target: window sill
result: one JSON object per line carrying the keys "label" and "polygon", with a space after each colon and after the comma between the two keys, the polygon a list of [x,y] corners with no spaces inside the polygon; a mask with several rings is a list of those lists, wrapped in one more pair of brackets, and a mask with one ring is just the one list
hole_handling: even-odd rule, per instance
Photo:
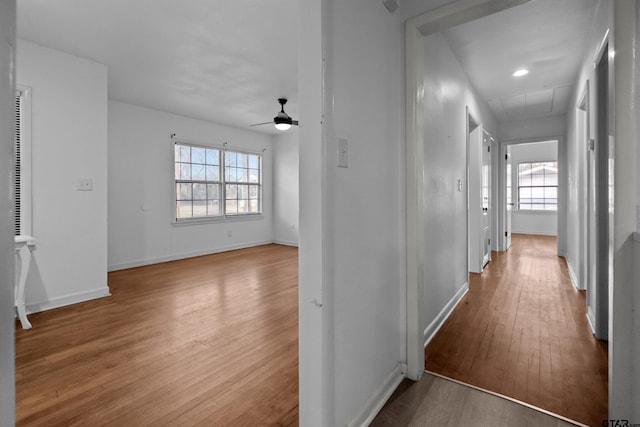
{"label": "window sill", "polygon": [[246,215],[229,216],[225,217],[207,218],[184,219],[180,220],[173,220],[171,223],[172,226],[177,227],[197,225],[210,224],[222,223],[239,222],[249,221],[264,220],[264,214],[244,214]]}

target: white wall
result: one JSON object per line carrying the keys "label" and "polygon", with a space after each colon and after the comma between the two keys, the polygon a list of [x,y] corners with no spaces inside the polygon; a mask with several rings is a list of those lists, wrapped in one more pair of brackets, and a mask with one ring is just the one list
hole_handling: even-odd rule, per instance
{"label": "white wall", "polygon": [[[17,83],[32,88],[32,176],[33,222],[32,233],[37,240],[26,285],[26,302],[28,311],[37,311],[98,297],[108,295],[106,267],[107,263],[107,70],[104,65],[24,41],[19,40],[17,52]],[[76,191],[78,178],[90,178],[93,182],[93,191]]]}
{"label": "white wall", "polygon": [[274,241],[277,243],[298,246],[299,188],[299,134],[296,126],[289,130],[273,137],[273,203]]}
{"label": "white wall", "polygon": [[[323,164],[321,198],[310,198],[322,202],[322,250],[324,258],[322,268],[322,310],[325,317],[325,363],[322,367],[326,415],[325,425],[363,424],[380,407],[402,378],[402,363],[405,359],[404,306],[403,178],[401,166],[403,149],[403,27],[399,14],[391,15],[380,2],[331,0],[323,3],[325,20],[322,24],[322,33],[326,41],[324,115],[307,118],[322,123],[323,147],[314,147],[323,153],[312,162]],[[301,159],[300,178],[302,195],[309,191],[308,179],[314,172],[305,166],[310,150],[305,146],[314,142],[300,136]],[[348,139],[349,151],[349,168],[337,168],[337,136]],[[301,198],[301,233],[307,220],[305,201]],[[319,421],[301,416],[300,425],[318,425]],[[301,287],[306,287],[305,262],[301,266]],[[310,302],[301,300],[301,304],[314,309]],[[301,234],[301,247],[305,247],[305,235]],[[315,85],[319,81],[307,81],[303,84]]]}
{"label": "white wall", "polygon": [[0,175],[3,179],[0,183],[0,339],[0,426],[7,427],[15,425],[15,390],[14,385],[15,377],[14,324],[14,261],[15,257],[12,222],[13,214],[12,197],[9,190],[12,186],[10,182],[13,169],[13,150],[14,132],[13,121],[15,92],[15,49],[16,5],[14,0],[0,1]]}
{"label": "white wall", "polygon": [[[615,50],[614,73],[612,77],[616,84],[614,94],[616,115],[611,131],[615,134],[613,163],[615,176],[615,192],[610,209],[614,216],[613,248],[614,252],[613,275],[613,287],[609,289],[610,324],[609,333],[609,419],[637,419],[640,415],[640,370],[636,367],[639,347],[637,331],[638,286],[637,269],[632,266],[637,263],[637,254],[634,255],[633,231],[637,229],[637,201],[629,195],[638,194],[637,117],[632,88],[637,87],[638,75],[633,74],[634,43],[638,35],[634,18],[638,16],[636,3],[630,0],[617,1],[601,0],[598,5],[592,28],[589,35],[588,46],[573,95],[569,102],[570,106],[576,106],[588,82],[590,86],[590,137],[595,138],[595,79],[593,63],[606,31],[609,30],[610,49]],[[576,129],[577,122],[575,108],[569,108],[567,130],[568,172],[576,177],[584,168],[584,156],[577,155],[583,148],[578,140]],[[573,239],[568,239],[567,258],[574,271],[582,271],[583,266]],[[567,225],[579,223],[582,209],[568,211]],[[569,188],[569,199],[581,197],[581,189],[573,183]]]}
{"label": "white wall", "polygon": [[546,138],[557,138],[565,136],[567,125],[567,117],[563,115],[550,116],[523,120],[518,120],[500,123],[497,130],[498,138],[501,142],[519,141],[528,140],[540,140]]}
{"label": "white wall", "polygon": [[[638,315],[638,309],[640,306],[640,277],[640,172],[640,140],[637,136],[640,135],[640,109],[636,108],[635,113],[636,132],[636,178],[635,182],[636,186],[636,226],[633,264],[635,265],[634,277],[632,283],[634,283],[633,294],[633,306],[635,310],[633,317],[632,331],[640,331],[640,315]],[[640,382],[640,368],[634,363],[632,377],[632,401],[636,402],[635,406],[632,410],[632,419],[640,419]],[[635,73],[635,85],[636,107],[640,101],[640,57],[636,54]],[[640,360],[640,339],[636,337],[633,341],[633,346],[630,359],[634,361]],[[636,25],[635,32],[636,42],[640,39],[640,25],[637,24],[640,20],[640,7],[636,7],[635,21]]]}
{"label": "white wall", "polygon": [[400,7],[399,11],[404,21],[405,20],[417,16],[445,5],[454,1],[452,0],[398,0]]}
{"label": "white wall", "polygon": [[[110,100],[108,121],[109,127],[109,198],[108,213],[109,223],[108,260],[109,270],[113,270],[232,249],[273,242],[272,224],[272,138],[268,135],[224,126]],[[260,152],[264,149],[263,158],[263,219],[239,220],[183,225],[173,225],[173,146],[170,139],[172,132],[179,138],[197,143],[221,146],[226,141],[229,147]]]}
{"label": "white wall", "polygon": [[640,335],[633,328],[634,319],[638,316],[638,306],[633,305],[635,293],[639,283],[634,274],[633,234],[636,230],[636,208],[632,195],[637,193],[637,186],[640,178],[636,162],[637,139],[636,122],[638,116],[635,95],[633,91],[635,84],[634,66],[637,66],[637,34],[636,30],[637,2],[632,0],[613,1],[614,38],[611,49],[616,53],[613,60],[615,89],[613,94],[614,102],[613,108],[616,113],[614,123],[614,154],[609,158],[614,170],[615,195],[609,199],[609,207],[614,225],[611,241],[613,245],[613,289],[609,289],[610,300],[609,305],[613,327],[609,328],[609,360],[612,371],[609,380],[611,387],[609,398],[611,418],[636,419],[640,417],[640,371],[638,367],[638,359],[634,359],[634,347],[637,348]]}
{"label": "white wall", "polygon": [[[640,283],[640,232],[636,232],[634,238],[634,254],[633,263],[635,266],[633,284],[634,282],[632,306],[637,309],[640,305],[640,286],[637,285]],[[632,381],[631,402],[635,402],[635,406],[631,410],[632,415],[631,418],[635,420],[640,418],[640,403],[638,403],[638,397],[640,397],[640,369],[637,364],[633,364],[631,373]],[[636,335],[631,344],[632,347],[630,360],[635,361],[640,360],[640,340]],[[636,312],[633,316],[633,322],[631,327],[631,331],[640,331],[640,317]]]}
{"label": "white wall", "polygon": [[558,216],[557,212],[535,212],[517,211],[517,204],[518,163],[526,162],[553,161],[558,161],[558,143],[555,141],[551,142],[544,142],[520,144],[514,144],[509,146],[512,164],[512,187],[513,191],[512,200],[516,203],[512,216],[512,233],[517,233],[547,235],[557,236],[557,228]]}
{"label": "white wall", "polygon": [[424,203],[425,221],[423,225],[424,235],[424,298],[423,302],[425,338],[430,339],[452,305],[459,297],[468,284],[467,247],[467,200],[466,189],[458,192],[457,183],[459,179],[466,183],[466,138],[467,120],[465,107],[469,106],[470,113],[489,133],[496,135],[495,119],[472,87],[465,72],[442,35],[438,33],[421,39],[424,47],[424,118],[422,139],[424,143]]}

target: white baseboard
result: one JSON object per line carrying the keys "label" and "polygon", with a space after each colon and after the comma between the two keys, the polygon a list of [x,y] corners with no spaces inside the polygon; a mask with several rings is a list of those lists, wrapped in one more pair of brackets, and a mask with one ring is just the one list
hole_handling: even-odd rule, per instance
{"label": "white baseboard", "polygon": [[424,332],[424,346],[425,348],[441,327],[459,302],[469,289],[469,285],[466,281],[461,288],[445,306],[432,322],[427,327]]}
{"label": "white baseboard", "polygon": [[298,242],[282,240],[274,240],[273,243],[283,245],[295,247],[299,247],[299,243]]}
{"label": "white baseboard", "polygon": [[557,232],[548,232],[536,230],[516,230],[512,229],[512,234],[524,234],[531,235],[552,236],[556,236],[557,238]]}
{"label": "white baseboard", "polygon": [[352,427],[365,427],[370,425],[373,420],[405,377],[406,370],[406,364],[402,363],[398,363],[395,367],[385,379],[378,389],[374,392],[362,409],[358,416],[351,421],[347,426]]}
{"label": "white baseboard", "polygon": [[586,316],[590,327],[593,334],[595,335],[596,331],[595,330],[595,315],[591,307],[587,307],[587,311]]}
{"label": "white baseboard", "polygon": [[567,262],[568,271],[571,282],[574,287],[579,290],[583,290],[582,289],[579,285],[577,277],[570,261],[570,260],[565,257],[565,258]]}
{"label": "white baseboard", "polygon": [[274,240],[265,240],[266,241],[247,242],[215,248],[202,249],[202,250],[177,254],[168,255],[163,257],[150,258],[115,264],[108,265],[108,270],[109,272],[148,265],[171,261],[188,258],[240,249],[274,243]]}
{"label": "white baseboard", "polygon": [[26,310],[27,314],[35,313],[61,307],[98,298],[106,297],[111,295],[108,287],[104,287],[87,291],[80,292],[57,297],[50,300],[36,303],[31,303],[26,305]]}

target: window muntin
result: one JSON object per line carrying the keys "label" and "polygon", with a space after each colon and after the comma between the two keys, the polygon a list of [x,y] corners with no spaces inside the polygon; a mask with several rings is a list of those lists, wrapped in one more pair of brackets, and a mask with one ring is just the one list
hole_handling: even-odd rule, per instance
{"label": "window muntin", "polygon": [[175,198],[176,204],[175,217],[176,221],[195,219],[233,217],[262,213],[261,198],[261,155],[211,147],[207,147],[175,142]]}
{"label": "window muntin", "polygon": [[557,211],[558,199],[558,169],[557,162],[527,162],[518,164],[518,209],[522,211]]}

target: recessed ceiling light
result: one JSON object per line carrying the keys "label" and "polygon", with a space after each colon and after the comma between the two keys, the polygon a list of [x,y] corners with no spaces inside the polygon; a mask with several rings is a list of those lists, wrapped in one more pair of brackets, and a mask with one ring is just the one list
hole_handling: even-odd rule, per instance
{"label": "recessed ceiling light", "polygon": [[529,73],[530,72],[526,69],[520,69],[516,71],[513,74],[514,77],[520,77],[525,75]]}

